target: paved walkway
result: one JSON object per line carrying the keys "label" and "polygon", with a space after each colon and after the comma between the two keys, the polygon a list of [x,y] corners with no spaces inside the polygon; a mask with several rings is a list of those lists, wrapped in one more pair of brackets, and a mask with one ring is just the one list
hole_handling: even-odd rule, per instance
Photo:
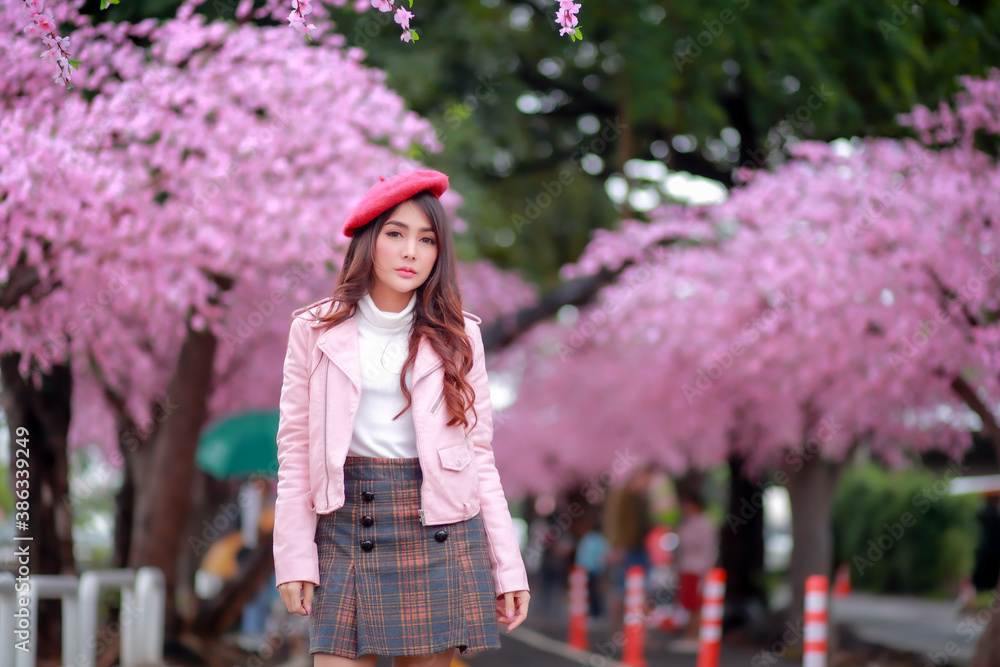
{"label": "paved walkway", "polygon": [[[985,611],[975,614],[962,613],[954,601],[937,601],[901,596],[882,596],[854,593],[843,598],[834,598],[831,605],[831,621],[846,627],[857,637],[867,643],[917,654],[929,664],[961,664],[970,662],[989,614]],[[589,632],[591,652],[573,650],[565,644],[566,628],[560,613],[544,614],[529,616],[528,623],[509,634],[501,633],[502,649],[464,656],[457,655],[452,667],[568,667],[584,665],[592,667],[620,667],[621,647],[614,644],[606,621],[594,623]],[[696,655],[672,651],[670,645],[674,635],[659,631],[647,631],[645,656],[649,666],[696,667]],[[801,663],[766,654],[762,649],[745,648],[724,642],[719,667],[744,667],[761,664],[771,667],[791,667]],[[308,659],[284,663],[286,667],[308,667],[312,662]],[[386,658],[379,660],[378,667],[390,667],[391,661]]]}
{"label": "paved walkway", "polygon": [[[617,660],[621,657],[621,648],[610,641],[611,632],[598,626],[589,632],[592,651],[574,650],[564,643],[565,631],[557,622],[540,619],[531,628],[527,625],[518,628],[510,634],[501,633],[501,649],[462,656],[457,653],[451,667],[626,667]],[[670,651],[669,644],[673,637],[663,632],[649,631],[646,635],[645,657],[649,667],[668,665],[672,667],[696,667],[697,655]],[[767,657],[753,661],[762,652],[723,644],[719,667],[746,667],[759,664],[771,667],[797,667],[799,663],[782,659]],[[311,667],[312,663],[308,658],[285,662],[282,667]],[[376,667],[391,667],[391,658],[380,658]]]}
{"label": "paved walkway", "polygon": [[944,664],[937,656],[950,656],[957,662],[969,662],[990,612],[981,612],[982,618],[974,614],[962,614],[955,601],[938,601],[900,596],[882,596],[860,593],[854,593],[843,598],[834,598],[831,607],[831,619],[849,628],[859,638],[870,643],[915,653],[928,658],[931,664]]}
{"label": "paved walkway", "polygon": [[[533,629],[524,627],[516,630],[508,636],[501,638],[502,649],[464,658],[464,663],[470,667],[551,667],[625,667],[616,659],[621,657],[620,651],[609,657],[604,653],[575,651],[561,642],[548,637]],[[669,638],[662,633],[652,632],[646,634],[646,645],[645,658],[649,666],[666,665],[673,667],[696,667],[697,655],[672,652],[669,648]],[[746,667],[750,665],[763,664],[775,667],[793,667],[799,663],[778,659],[753,662],[760,652],[723,644],[719,667]],[[592,646],[598,647],[608,639],[597,633],[592,633]],[[456,661],[452,667],[460,667]]]}

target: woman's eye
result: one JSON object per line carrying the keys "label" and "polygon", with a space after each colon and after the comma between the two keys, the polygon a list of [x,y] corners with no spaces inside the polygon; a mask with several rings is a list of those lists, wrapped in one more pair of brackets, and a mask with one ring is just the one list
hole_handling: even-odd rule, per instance
{"label": "woman's eye", "polygon": [[425,237],[421,240],[426,241],[430,242],[427,244],[434,244],[435,242],[435,240],[429,237]]}

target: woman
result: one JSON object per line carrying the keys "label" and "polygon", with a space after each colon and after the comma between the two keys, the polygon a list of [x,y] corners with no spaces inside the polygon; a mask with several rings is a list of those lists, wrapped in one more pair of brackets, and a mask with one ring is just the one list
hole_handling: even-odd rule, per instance
{"label": "woman", "polygon": [[446,174],[422,169],[381,180],[370,189],[342,228],[351,240],[333,296],[294,312],[285,362],[277,440],[279,464],[274,536],[276,584],[289,611],[310,616],[310,649],[317,667],[376,664],[377,655],[395,656],[394,666],[449,666],[455,647],[463,653],[500,648],[496,622],[515,628],[526,618],[529,600],[527,576],[493,456],[491,406],[479,318],[461,310],[454,244],[439,198],[449,185]]}

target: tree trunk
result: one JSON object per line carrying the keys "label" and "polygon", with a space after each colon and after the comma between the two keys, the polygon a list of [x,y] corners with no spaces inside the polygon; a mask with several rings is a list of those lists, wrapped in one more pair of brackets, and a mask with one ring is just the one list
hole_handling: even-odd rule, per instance
{"label": "tree trunk", "polygon": [[[806,578],[812,574],[831,576],[833,568],[831,513],[833,493],[842,464],[834,464],[824,460],[817,454],[802,453],[787,471],[788,475],[787,487],[792,507],[792,527],[793,547],[790,570],[790,583],[792,587],[792,604],[787,613],[787,619],[797,628],[804,617],[804,588]],[[830,641],[831,650],[834,637],[831,632]]]}
{"label": "tree trunk", "polygon": [[727,517],[731,519],[723,522],[721,529],[719,559],[720,567],[727,571],[726,594],[726,615],[734,625],[741,625],[751,620],[754,609],[764,610],[767,606],[767,600],[762,583],[764,572],[764,524],[763,513],[760,509],[762,490],[743,475],[744,459],[735,456],[729,458],[730,484]]}
{"label": "tree trunk", "polygon": [[[990,408],[980,400],[974,389],[963,379],[959,377],[952,382],[952,388],[981,419],[982,427],[980,432],[982,436],[990,439],[994,446],[999,464],[1000,462],[1000,427],[995,416]],[[1000,667],[1000,614],[992,613],[989,620],[977,645],[971,667]],[[998,581],[996,596],[1000,596],[1000,581]]]}
{"label": "tree trunk", "polygon": [[160,423],[153,438],[149,470],[143,477],[136,479],[137,494],[129,562],[131,567],[154,566],[163,570],[167,589],[167,638],[175,639],[180,631],[174,596],[177,583],[177,562],[188,540],[184,534],[190,505],[190,486],[195,470],[195,457],[199,435],[207,415],[207,400],[209,395],[217,340],[210,332],[189,331],[178,360],[176,372],[168,387],[166,409],[157,418]]}
{"label": "tree trunk", "polygon": [[127,457],[122,466],[123,476],[121,485],[115,497],[115,517],[113,567],[118,568],[127,567],[132,540],[132,533],[136,495],[135,480]]}
{"label": "tree trunk", "polygon": [[[26,503],[27,516],[15,513],[16,535],[29,535],[32,541],[18,542],[16,547],[28,549],[30,574],[75,574],[72,535],[72,510],[69,484],[67,443],[71,412],[72,376],[70,368],[64,365],[54,366],[48,375],[43,376],[40,389],[25,380],[18,371],[21,354],[5,354],[0,359],[0,376],[3,388],[0,395],[7,418],[11,445],[11,489],[16,493],[25,487],[23,482],[27,480],[27,498],[14,500]],[[38,625],[32,638],[37,644],[39,660],[58,659],[61,643],[60,606],[59,601],[41,601],[39,609]],[[27,460],[26,468],[18,468],[18,460]],[[27,470],[27,477],[17,475],[18,470]],[[21,520],[26,521],[26,532],[22,527]]]}
{"label": "tree trunk", "polygon": [[179,602],[179,614],[185,627],[195,623],[203,602],[197,598],[195,588],[195,575],[208,549],[215,540],[240,529],[241,519],[238,491],[234,492],[231,483],[217,480],[200,470],[195,470],[192,480],[188,518],[184,530],[185,536],[177,562],[177,579],[176,596]]}

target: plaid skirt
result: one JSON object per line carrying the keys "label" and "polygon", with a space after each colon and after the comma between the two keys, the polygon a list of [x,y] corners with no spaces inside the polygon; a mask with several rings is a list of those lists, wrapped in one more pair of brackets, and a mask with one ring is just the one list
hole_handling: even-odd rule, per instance
{"label": "plaid skirt", "polygon": [[464,653],[500,648],[494,587],[482,514],[457,523],[424,527],[418,519],[422,473],[418,458],[393,459],[348,456],[344,467],[345,503],[338,511],[318,516],[316,535],[321,579],[314,591],[310,628],[310,652],[357,658],[365,654],[414,656],[430,654],[457,647]]}

